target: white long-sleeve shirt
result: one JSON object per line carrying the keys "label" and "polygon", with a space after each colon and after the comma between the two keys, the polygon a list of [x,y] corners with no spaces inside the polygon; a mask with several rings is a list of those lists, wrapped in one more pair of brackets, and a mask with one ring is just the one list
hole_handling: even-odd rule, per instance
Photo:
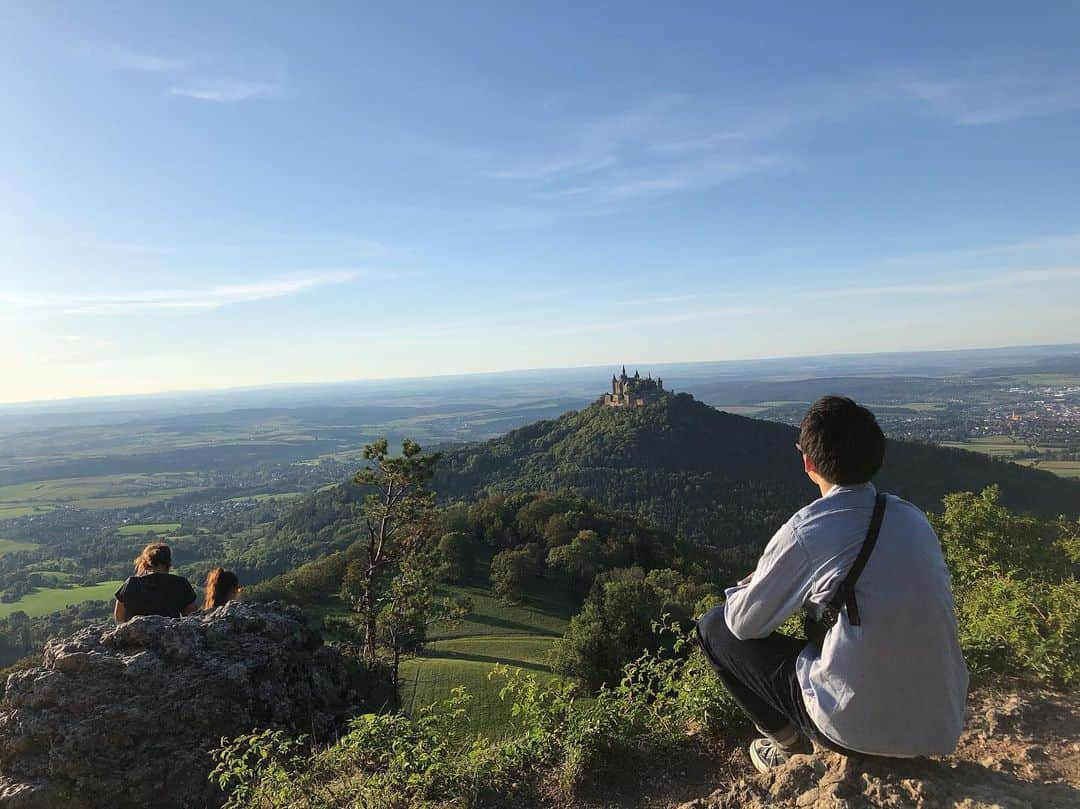
{"label": "white long-sleeve shirt", "polygon": [[[852,627],[844,610],[819,651],[809,644],[797,660],[796,672],[808,714],[825,737],[846,748],[868,754],[898,756],[945,754],[954,750],[963,726],[968,674],[960,648],[950,579],[937,537],[924,514],[916,506],[890,495],[878,541],[855,587],[862,625]],[[837,487],[796,513],[769,541],[749,582],[726,590],[725,620],[733,634],[740,639],[763,638],[808,603],[819,609],[834,595],[856,558],[868,528],[877,492],[871,484]]]}

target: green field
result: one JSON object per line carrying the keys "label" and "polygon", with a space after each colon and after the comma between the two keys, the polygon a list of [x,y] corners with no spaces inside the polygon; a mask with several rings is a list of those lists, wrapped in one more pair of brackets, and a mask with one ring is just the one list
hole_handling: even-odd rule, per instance
{"label": "green field", "polygon": [[717,410],[737,415],[750,416],[754,416],[767,409],[764,405],[736,405],[726,404],[716,406]]}
{"label": "green field", "polygon": [[303,492],[294,491],[292,492],[267,493],[239,496],[228,498],[227,502],[263,502],[271,500],[281,500],[281,501],[293,499],[303,496]]}
{"label": "green field", "polygon": [[943,446],[981,453],[1005,460],[1012,460],[1016,463],[1050,472],[1064,478],[1080,479],[1080,461],[1058,460],[1046,460],[1038,458],[1016,458],[1017,453],[1048,452],[1048,447],[1033,446],[1010,436],[986,436],[963,442],[945,442]]}
{"label": "green field", "polygon": [[565,631],[571,606],[566,600],[539,597],[521,605],[507,605],[484,588],[451,588],[454,596],[464,596],[472,599],[473,611],[467,619],[454,625],[433,626],[429,634],[433,639],[424,655],[404,662],[401,669],[403,705],[409,712],[446,698],[454,687],[465,686],[473,697],[469,718],[477,732],[494,737],[506,731],[510,718],[510,707],[498,698],[501,683],[488,679],[491,671],[498,662],[546,677],[555,677],[547,663],[547,656],[553,642]]}
{"label": "green field", "polygon": [[156,535],[164,535],[176,532],[180,527],[180,523],[161,523],[153,524],[150,523],[146,524],[131,524],[120,527],[117,532],[122,536],[137,536],[152,533]]}
{"label": "green field", "polygon": [[1033,448],[1027,443],[1012,437],[1004,436],[990,436],[975,438],[965,442],[944,442],[943,446],[967,450],[973,452],[978,452],[996,457],[1006,458],[1011,457],[1017,453],[1032,450],[1039,451],[1038,447]]}
{"label": "green field", "polygon": [[1024,460],[1018,462],[1025,465],[1051,472],[1061,477],[1076,479],[1080,479],[1080,461],[1035,460]]}
{"label": "green field", "polygon": [[0,519],[12,519],[46,513],[55,509],[55,506],[51,504],[23,505],[16,505],[4,502],[0,502]]}
{"label": "green field", "polygon": [[1000,382],[1021,385],[1027,385],[1035,387],[1050,386],[1054,387],[1073,386],[1080,385],[1080,377],[1071,374],[1049,373],[1034,373],[1030,374],[1017,374],[998,378]]}
{"label": "green field", "polygon": [[926,412],[944,410],[946,406],[944,402],[908,402],[899,406],[916,412]]}
{"label": "green field", "polygon": [[7,603],[0,603],[0,618],[5,618],[15,611],[23,611],[32,617],[50,613],[71,605],[93,600],[111,600],[115,592],[122,582],[118,581],[112,581],[83,587],[39,589],[15,602]]}
{"label": "green field", "polygon": [[136,473],[73,478],[62,478],[4,486],[0,487],[0,518],[10,518],[44,512],[61,506],[79,509],[105,509],[138,507],[199,490],[203,477],[194,473],[175,473],[141,474]]}
{"label": "green field", "polygon": [[36,543],[24,542],[2,538],[0,538],[0,556],[17,551],[28,550],[32,550],[39,547]]}

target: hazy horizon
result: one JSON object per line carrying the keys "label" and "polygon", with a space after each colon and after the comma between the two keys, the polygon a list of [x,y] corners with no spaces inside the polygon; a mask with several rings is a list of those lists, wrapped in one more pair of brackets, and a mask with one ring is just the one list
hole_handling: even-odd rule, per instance
{"label": "hazy horizon", "polygon": [[[748,366],[754,371],[741,374],[740,378],[754,378],[760,374],[763,366],[774,364],[812,362],[833,366],[832,371],[840,375],[846,370],[844,362],[877,358],[899,363],[905,358],[924,360],[953,355],[968,357],[972,355],[987,355],[987,362],[998,356],[1005,362],[1015,354],[1045,357],[1080,349],[1080,343],[1044,344],[1003,346],[987,346],[919,351],[905,351],[814,354],[696,360],[675,360],[656,362],[621,360],[616,362],[582,365],[500,369],[489,371],[412,376],[339,379],[201,388],[161,390],[98,396],[64,397],[51,399],[0,401],[0,412],[28,409],[39,405],[46,407],[116,403],[125,401],[146,402],[157,399],[184,398],[201,394],[216,396],[233,394],[285,392],[356,386],[373,386],[429,382],[433,383],[528,376],[546,373],[583,375],[593,370],[603,373],[590,381],[603,385],[606,373],[625,366],[631,374],[636,370],[646,373],[678,369],[684,372],[710,370],[725,366]],[[853,371],[854,375],[864,375],[872,372],[860,369]]]}

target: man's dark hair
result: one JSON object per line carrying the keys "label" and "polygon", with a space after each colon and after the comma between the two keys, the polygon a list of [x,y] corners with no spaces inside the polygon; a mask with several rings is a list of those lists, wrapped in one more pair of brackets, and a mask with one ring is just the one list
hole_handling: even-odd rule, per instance
{"label": "man's dark hair", "polygon": [[817,470],[828,482],[840,485],[853,485],[870,481],[880,468],[884,460],[885,438],[872,412],[849,398],[829,395],[820,399],[811,406],[801,423],[799,444],[803,453],[810,458]]}

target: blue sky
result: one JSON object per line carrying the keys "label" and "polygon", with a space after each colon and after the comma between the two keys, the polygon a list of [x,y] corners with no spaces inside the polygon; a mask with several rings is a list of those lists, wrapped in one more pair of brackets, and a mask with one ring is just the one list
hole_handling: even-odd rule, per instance
{"label": "blue sky", "polygon": [[1078,5],[1012,3],[882,4],[430,3],[425,4],[51,3],[6,3],[0,54],[0,401],[529,368],[1080,341],[1080,57]]}

